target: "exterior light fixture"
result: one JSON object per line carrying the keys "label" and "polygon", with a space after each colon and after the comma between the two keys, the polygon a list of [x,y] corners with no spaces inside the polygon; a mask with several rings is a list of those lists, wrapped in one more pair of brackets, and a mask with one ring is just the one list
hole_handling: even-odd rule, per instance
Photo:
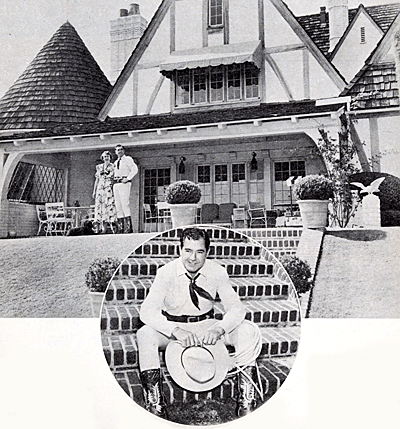
{"label": "exterior light fixture", "polygon": [[184,161],[186,161],[186,158],[183,156],[181,156],[180,161],[178,168],[179,175],[180,173],[181,175],[185,174],[185,166]]}
{"label": "exterior light fixture", "polygon": [[254,151],[252,154],[252,159],[250,163],[250,166],[252,171],[256,171],[258,168],[258,163],[256,158],[256,154]]}

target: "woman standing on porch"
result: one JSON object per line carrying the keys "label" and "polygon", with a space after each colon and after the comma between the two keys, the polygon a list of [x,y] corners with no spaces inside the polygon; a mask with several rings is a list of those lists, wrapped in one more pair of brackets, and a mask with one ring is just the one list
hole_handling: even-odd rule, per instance
{"label": "woman standing on porch", "polygon": [[93,197],[95,200],[95,220],[99,225],[101,233],[105,234],[108,222],[113,229],[113,224],[116,220],[116,210],[113,189],[114,167],[113,163],[111,161],[111,153],[108,151],[104,151],[101,156],[103,163],[96,166],[95,181],[93,192]]}

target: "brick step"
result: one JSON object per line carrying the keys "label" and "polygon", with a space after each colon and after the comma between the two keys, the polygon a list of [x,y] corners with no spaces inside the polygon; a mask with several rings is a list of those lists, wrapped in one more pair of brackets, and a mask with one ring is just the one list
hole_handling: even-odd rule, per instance
{"label": "brick step", "polygon": [[[113,333],[103,334],[102,339],[103,349],[107,362],[112,369],[117,369],[138,368],[138,350],[136,339],[136,333],[121,333],[117,334]],[[297,353],[300,334],[300,326],[289,326],[284,328],[266,327],[260,327],[263,344],[260,356],[262,358],[292,356]],[[163,366],[166,360],[164,359],[165,351],[160,351],[160,358]],[[228,346],[229,351],[233,352],[233,348]]]}
{"label": "brick step", "polygon": [[[265,261],[266,260],[242,259],[219,259],[214,259],[221,265],[225,267],[229,276],[246,276],[250,275],[257,276],[272,276],[274,272],[274,263]],[[132,276],[141,276],[146,277],[151,276],[155,276],[158,269],[175,258],[152,258],[154,257],[142,258],[130,257],[121,264],[115,276],[127,277]]]}
{"label": "brick step", "polygon": [[[226,242],[213,242],[210,244],[209,257],[219,258],[228,257],[250,258],[259,257],[262,252],[262,248],[256,243],[249,243],[232,241]],[[176,240],[161,240],[153,239],[138,247],[138,248],[133,251],[129,258],[146,257],[150,256],[155,257],[178,257],[180,254],[180,242]]]}
{"label": "brick step", "polygon": [[[248,241],[248,238],[240,232],[222,227],[216,225],[211,228],[207,225],[195,225],[195,226],[206,230],[209,236],[211,241],[225,240],[242,241]],[[179,240],[182,233],[183,228],[177,228],[175,229],[168,230],[158,235],[157,234],[157,239],[172,239]]]}
{"label": "brick step", "polygon": [[[286,299],[289,295],[290,286],[286,283],[280,281],[273,277],[232,277],[230,280],[233,288],[242,299],[251,298],[259,298],[268,297],[272,299]],[[141,301],[146,297],[153,280],[152,278],[132,278],[130,279],[113,279],[108,288],[106,294],[106,301]]]}
{"label": "brick step", "polygon": [[[221,385],[208,392],[195,393],[183,389],[174,382],[165,368],[162,368],[163,372],[163,390],[166,402],[168,404],[206,399],[222,400],[226,400],[237,397],[237,387],[236,376],[228,376]],[[272,397],[281,386],[288,376],[290,369],[284,360],[279,358],[272,359],[259,359],[258,364],[264,395],[264,402]],[[114,372],[114,376],[121,387],[136,403],[143,407],[144,403],[139,373],[139,369],[127,369],[121,370],[119,369]]]}
{"label": "brick step", "polygon": [[[272,300],[265,298],[254,300],[243,300],[246,311],[246,318],[261,326],[276,326],[280,324],[290,324],[297,323],[300,319],[300,309],[296,300]],[[107,303],[103,306],[101,316],[101,330],[122,331],[128,330],[135,331],[141,326],[141,322],[139,318],[140,303],[113,303]],[[222,319],[223,315],[223,305],[217,302],[215,305],[215,319]]]}

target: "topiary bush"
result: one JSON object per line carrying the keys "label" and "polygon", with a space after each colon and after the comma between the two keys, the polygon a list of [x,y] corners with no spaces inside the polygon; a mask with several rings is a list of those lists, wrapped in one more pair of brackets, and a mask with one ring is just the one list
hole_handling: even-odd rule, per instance
{"label": "topiary bush", "polygon": [[93,261],[89,266],[88,270],[85,276],[85,280],[86,284],[90,291],[97,292],[105,292],[107,288],[108,284],[117,268],[118,268],[121,262],[116,258],[108,257],[103,258],[98,258]]}
{"label": "topiary bush", "polygon": [[167,187],[165,191],[165,201],[169,204],[196,204],[200,201],[201,197],[201,190],[199,186],[195,183],[191,181],[187,180],[182,180],[174,182]]}
{"label": "topiary bush", "polygon": [[[386,177],[379,187],[379,192],[375,195],[379,196],[380,200],[381,211],[394,210],[400,210],[400,178],[387,173],[373,172],[363,172],[354,174],[349,177],[349,182],[359,182],[366,186],[370,185],[375,180],[382,177]],[[352,185],[352,189],[359,190],[356,186]],[[367,194],[360,194],[361,199]]]}
{"label": "topiary bush", "polygon": [[287,272],[291,279],[296,290],[298,295],[308,292],[311,288],[313,284],[312,275],[311,269],[308,263],[295,256],[291,255],[282,255],[279,260]]}
{"label": "topiary bush", "polygon": [[294,196],[296,200],[327,200],[332,199],[334,195],[333,188],[333,182],[328,178],[324,176],[320,175],[307,175],[307,176],[298,178],[294,183],[293,192]]}
{"label": "topiary bush", "polygon": [[[375,180],[382,177],[386,177],[379,187],[379,192],[376,193],[380,200],[381,216],[381,226],[385,227],[394,226],[400,226],[400,178],[387,173],[375,172],[360,172],[362,173],[357,173],[350,176],[350,182],[359,182],[366,186],[370,185]],[[353,190],[359,190],[359,188],[351,184]],[[363,193],[359,195],[361,199],[367,194]]]}

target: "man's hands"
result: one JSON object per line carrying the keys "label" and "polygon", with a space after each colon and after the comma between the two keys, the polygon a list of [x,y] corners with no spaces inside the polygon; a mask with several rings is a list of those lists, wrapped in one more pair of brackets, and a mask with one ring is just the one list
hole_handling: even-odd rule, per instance
{"label": "man's hands", "polygon": [[176,326],[172,333],[175,338],[181,343],[183,347],[198,346],[204,344],[209,345],[213,345],[224,335],[225,331],[220,327],[216,327],[205,332],[205,334],[199,338],[197,335],[192,332],[183,329]]}
{"label": "man's hands", "polygon": [[209,345],[215,345],[218,340],[223,336],[225,332],[223,328],[219,327],[214,328],[207,331],[206,332],[202,339],[203,343]]}

